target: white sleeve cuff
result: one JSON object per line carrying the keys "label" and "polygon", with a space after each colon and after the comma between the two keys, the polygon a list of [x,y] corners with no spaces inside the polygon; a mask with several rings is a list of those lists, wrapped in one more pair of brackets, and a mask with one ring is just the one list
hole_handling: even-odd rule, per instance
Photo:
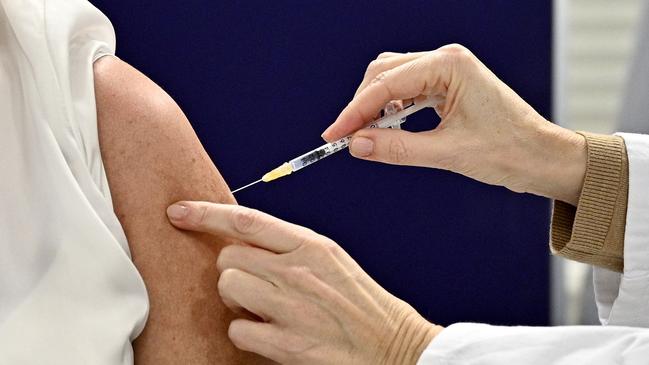
{"label": "white sleeve cuff", "polygon": [[629,164],[629,184],[624,247],[624,271],[622,275],[600,268],[594,268],[594,281],[595,293],[601,324],[645,327],[649,327],[649,151],[649,135],[618,133],[625,141]]}

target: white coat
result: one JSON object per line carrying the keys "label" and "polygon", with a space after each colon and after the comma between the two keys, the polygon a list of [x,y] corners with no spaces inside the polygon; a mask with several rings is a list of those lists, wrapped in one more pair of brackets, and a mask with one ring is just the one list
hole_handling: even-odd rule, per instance
{"label": "white coat", "polygon": [[524,364],[531,365],[564,364],[568,365],[579,364],[649,364],[649,135],[629,134],[620,133],[626,142],[629,164],[629,186],[624,248],[624,272],[620,274],[600,268],[594,268],[594,283],[596,302],[602,326],[510,327],[470,323],[454,324],[443,330],[428,346],[418,361],[418,365],[471,364]]}

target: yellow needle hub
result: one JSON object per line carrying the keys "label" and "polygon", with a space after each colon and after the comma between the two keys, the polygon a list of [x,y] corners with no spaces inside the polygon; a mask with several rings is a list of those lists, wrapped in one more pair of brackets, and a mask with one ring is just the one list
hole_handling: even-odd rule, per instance
{"label": "yellow needle hub", "polygon": [[267,182],[269,182],[284,176],[286,176],[292,173],[292,168],[290,164],[286,162],[280,166],[263,175],[262,180],[262,181]]}

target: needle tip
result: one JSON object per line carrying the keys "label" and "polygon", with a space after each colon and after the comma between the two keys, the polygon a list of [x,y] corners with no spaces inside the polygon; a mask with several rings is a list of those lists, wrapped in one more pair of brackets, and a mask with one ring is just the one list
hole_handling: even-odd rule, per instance
{"label": "needle tip", "polygon": [[237,192],[247,188],[253,185],[254,185],[259,182],[263,180],[261,179],[258,180],[244,186],[239,188],[232,191],[233,194]]}

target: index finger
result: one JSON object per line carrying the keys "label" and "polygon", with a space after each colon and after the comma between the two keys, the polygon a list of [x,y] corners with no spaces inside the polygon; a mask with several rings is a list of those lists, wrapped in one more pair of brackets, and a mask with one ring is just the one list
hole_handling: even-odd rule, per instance
{"label": "index finger", "polygon": [[238,239],[267,250],[278,253],[286,253],[296,249],[309,239],[314,238],[318,235],[307,228],[284,221],[263,212],[241,206],[206,202],[195,202],[183,201],[170,206],[167,211],[171,223],[175,226],[183,229],[225,236]]}
{"label": "index finger", "polygon": [[446,82],[449,76],[441,64],[441,56],[436,50],[426,55],[381,73],[346,106],[332,125],[321,135],[325,140],[330,141],[344,137],[367,125],[386,103],[392,100],[415,98],[420,95],[444,94]]}

